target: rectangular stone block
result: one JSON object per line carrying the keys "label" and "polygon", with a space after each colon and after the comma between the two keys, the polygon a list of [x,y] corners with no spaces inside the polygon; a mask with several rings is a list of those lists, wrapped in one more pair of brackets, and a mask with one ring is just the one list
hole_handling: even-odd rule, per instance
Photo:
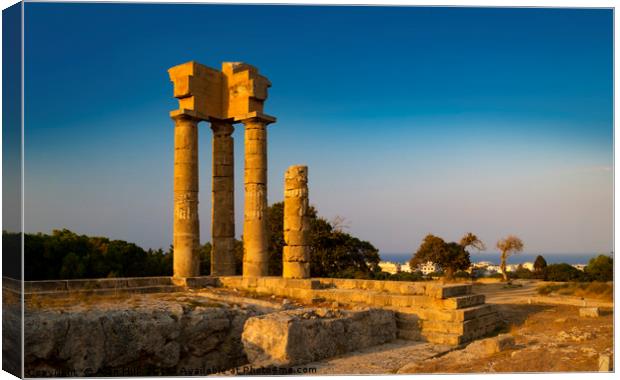
{"label": "rectangular stone block", "polygon": [[470,294],[472,290],[472,285],[466,284],[456,284],[452,285],[440,284],[426,284],[425,294],[433,297],[442,299]]}
{"label": "rectangular stone block", "polygon": [[268,314],[249,318],[245,323],[242,338],[245,351],[251,364],[263,366],[275,365],[280,366],[291,366],[312,362],[342,354],[347,352],[388,342],[396,338],[397,332],[393,312],[373,309],[358,311],[333,311],[326,309],[301,309]]}
{"label": "rectangular stone block", "polygon": [[600,316],[600,312],[598,307],[583,307],[579,309],[579,316],[582,317],[598,317]]}
{"label": "rectangular stone block", "polygon": [[450,298],[440,300],[444,306],[444,307],[452,309],[459,309],[482,304],[485,302],[485,295],[481,294],[471,295],[461,296]]}

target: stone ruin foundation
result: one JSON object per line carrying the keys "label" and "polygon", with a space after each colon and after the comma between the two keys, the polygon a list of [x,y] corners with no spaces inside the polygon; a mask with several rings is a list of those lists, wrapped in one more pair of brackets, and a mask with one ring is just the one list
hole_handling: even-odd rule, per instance
{"label": "stone ruin foundation", "polygon": [[207,276],[186,278],[182,283],[169,277],[25,282],[26,311],[25,316],[25,367],[32,374],[54,371],[75,371],[74,377],[86,374],[110,375],[129,367],[151,371],[125,375],[166,374],[202,375],[246,365],[257,367],[302,365],[399,339],[456,347],[494,332],[499,324],[498,314],[493,305],[485,304],[484,295],[472,294],[472,285],[445,285],[428,282],[404,282],[324,278],[310,279],[291,279],[276,277]]}

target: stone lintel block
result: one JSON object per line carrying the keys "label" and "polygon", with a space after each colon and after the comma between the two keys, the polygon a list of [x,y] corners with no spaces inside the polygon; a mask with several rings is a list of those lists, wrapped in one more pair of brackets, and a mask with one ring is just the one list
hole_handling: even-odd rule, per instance
{"label": "stone lintel block", "polygon": [[202,120],[206,120],[210,117],[225,119],[223,103],[223,92],[224,76],[220,71],[208,67],[194,61],[191,61],[186,63],[173,67],[168,70],[170,78],[174,86],[174,95],[185,108],[195,111],[205,116]]}
{"label": "stone lintel block", "polygon": [[222,65],[222,71],[225,77],[228,88],[224,90],[224,95],[227,114],[231,117],[237,117],[248,113],[257,112],[262,112],[263,108],[263,104],[268,95],[267,90],[271,85],[268,79],[260,74],[256,68],[250,65],[239,62],[224,62]]}
{"label": "stone lintel block", "polygon": [[595,318],[600,316],[600,311],[598,307],[583,307],[579,309],[579,316],[582,317],[593,317]]}

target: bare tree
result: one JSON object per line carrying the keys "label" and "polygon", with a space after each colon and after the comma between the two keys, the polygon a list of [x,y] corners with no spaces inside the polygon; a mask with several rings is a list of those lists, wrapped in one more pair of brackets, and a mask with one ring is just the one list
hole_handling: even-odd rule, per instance
{"label": "bare tree", "polygon": [[343,231],[350,228],[350,224],[345,217],[344,217],[337,215],[330,222],[334,231],[339,232],[345,232]]}
{"label": "bare tree", "polygon": [[500,266],[502,273],[504,281],[508,281],[508,277],[506,269],[506,262],[507,258],[522,251],[524,245],[520,238],[513,235],[509,235],[504,239],[498,240],[496,247],[500,250],[501,254],[501,262]]}
{"label": "bare tree", "polygon": [[470,232],[469,232],[465,235],[464,235],[459,244],[465,249],[468,247],[472,247],[478,250],[479,251],[486,250],[486,247],[484,243],[474,234]]}

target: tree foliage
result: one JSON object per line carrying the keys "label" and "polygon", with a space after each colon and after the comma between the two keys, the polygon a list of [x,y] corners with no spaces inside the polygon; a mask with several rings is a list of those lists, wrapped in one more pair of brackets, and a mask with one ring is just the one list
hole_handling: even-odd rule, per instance
{"label": "tree foliage", "polygon": [[546,261],[542,255],[538,255],[535,260],[533,265],[534,269],[535,274],[542,274],[547,266],[547,262]]}
{"label": "tree foliage", "polygon": [[600,255],[596,257],[591,259],[585,268],[584,271],[588,277],[592,281],[600,281],[602,282],[613,281],[613,258],[609,256],[604,255]]}
{"label": "tree foliage", "polygon": [[160,249],[156,250],[145,250],[135,244],[120,240],[112,240],[102,237],[91,237],[84,235],[79,235],[66,229],[52,231],[51,235],[41,234],[24,234],[24,271],[26,280],[40,280],[117,277],[160,276],[170,275],[172,270],[172,251],[164,252]]}
{"label": "tree foliage", "polygon": [[466,235],[460,242],[468,245],[463,245],[453,242],[447,243],[440,237],[429,234],[424,239],[422,243],[409,262],[411,268],[414,268],[423,263],[430,261],[440,266],[448,279],[452,279],[455,272],[459,270],[467,270],[471,264],[469,252],[466,251],[466,247],[475,244],[482,243],[472,234]]}
{"label": "tree foliage", "polygon": [[568,264],[564,263],[558,264],[552,264],[547,266],[544,272],[544,281],[556,281],[560,282],[573,281],[582,281],[587,280],[585,273],[579,270]]}

